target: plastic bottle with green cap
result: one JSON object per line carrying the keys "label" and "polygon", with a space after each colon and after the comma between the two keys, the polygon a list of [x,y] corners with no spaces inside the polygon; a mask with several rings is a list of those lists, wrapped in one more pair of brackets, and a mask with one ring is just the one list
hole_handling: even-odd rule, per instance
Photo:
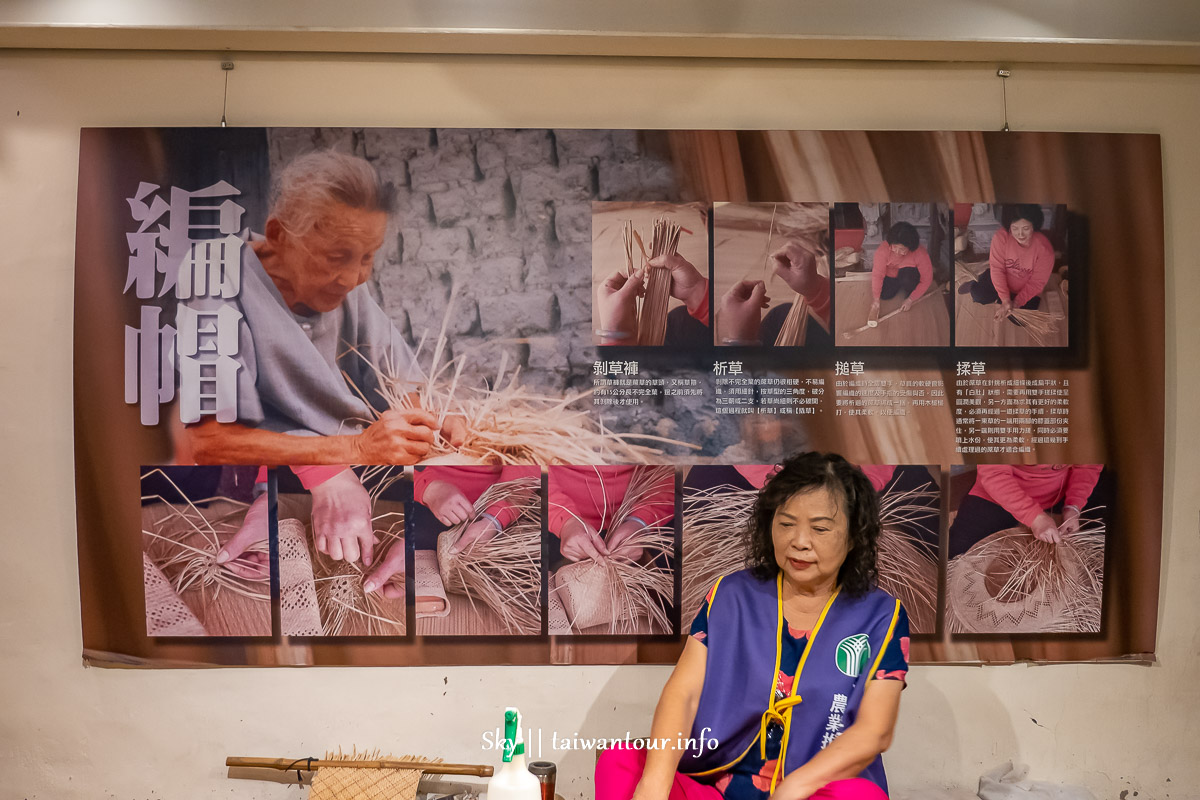
{"label": "plastic bottle with green cap", "polygon": [[505,710],[505,719],[503,749],[503,764],[490,780],[488,784],[487,794],[488,800],[540,800],[541,796],[540,784],[537,778],[527,770],[520,713],[516,708],[510,707]]}

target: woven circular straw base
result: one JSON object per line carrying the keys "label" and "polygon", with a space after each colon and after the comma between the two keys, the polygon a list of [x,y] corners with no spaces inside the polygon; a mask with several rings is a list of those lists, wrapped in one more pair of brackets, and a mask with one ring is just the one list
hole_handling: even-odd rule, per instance
{"label": "woven circular straw base", "polygon": [[[1084,610],[1088,598],[1071,597],[1047,587],[1039,587],[1020,595],[1005,587],[1014,568],[996,548],[1016,532],[1031,536],[1025,528],[1002,530],[987,537],[950,563],[947,573],[947,625],[955,633],[998,634],[1064,632],[1095,632],[1099,630],[1098,596],[1094,611]],[[1063,558],[1061,564],[1068,582],[1081,586],[1089,584],[1088,569],[1079,558]]]}

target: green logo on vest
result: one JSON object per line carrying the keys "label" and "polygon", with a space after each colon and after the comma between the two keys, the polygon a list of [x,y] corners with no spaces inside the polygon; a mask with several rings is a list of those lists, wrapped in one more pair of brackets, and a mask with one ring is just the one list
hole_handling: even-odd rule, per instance
{"label": "green logo on vest", "polygon": [[837,646],[835,656],[836,666],[844,674],[852,678],[857,678],[866,667],[871,654],[868,634],[860,633],[845,638]]}

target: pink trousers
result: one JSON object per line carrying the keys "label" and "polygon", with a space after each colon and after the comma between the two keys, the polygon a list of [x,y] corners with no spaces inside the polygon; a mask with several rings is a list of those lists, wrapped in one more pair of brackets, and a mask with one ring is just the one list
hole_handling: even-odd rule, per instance
{"label": "pink trousers", "polygon": [[[605,749],[598,759],[595,772],[595,800],[630,800],[643,772],[647,754],[644,749],[622,748]],[[887,800],[886,794],[871,781],[861,778],[830,782],[811,796],[811,800]],[[713,786],[703,784],[690,777],[677,773],[670,790],[668,800],[724,800],[721,792]]]}

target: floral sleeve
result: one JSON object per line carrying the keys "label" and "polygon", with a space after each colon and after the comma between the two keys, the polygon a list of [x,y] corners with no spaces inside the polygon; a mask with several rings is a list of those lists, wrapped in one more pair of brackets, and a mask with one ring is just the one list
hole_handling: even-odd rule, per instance
{"label": "floral sleeve", "polygon": [[874,679],[905,681],[907,672],[910,646],[910,635],[908,615],[902,605],[893,635],[886,648],[878,669],[874,675]]}

